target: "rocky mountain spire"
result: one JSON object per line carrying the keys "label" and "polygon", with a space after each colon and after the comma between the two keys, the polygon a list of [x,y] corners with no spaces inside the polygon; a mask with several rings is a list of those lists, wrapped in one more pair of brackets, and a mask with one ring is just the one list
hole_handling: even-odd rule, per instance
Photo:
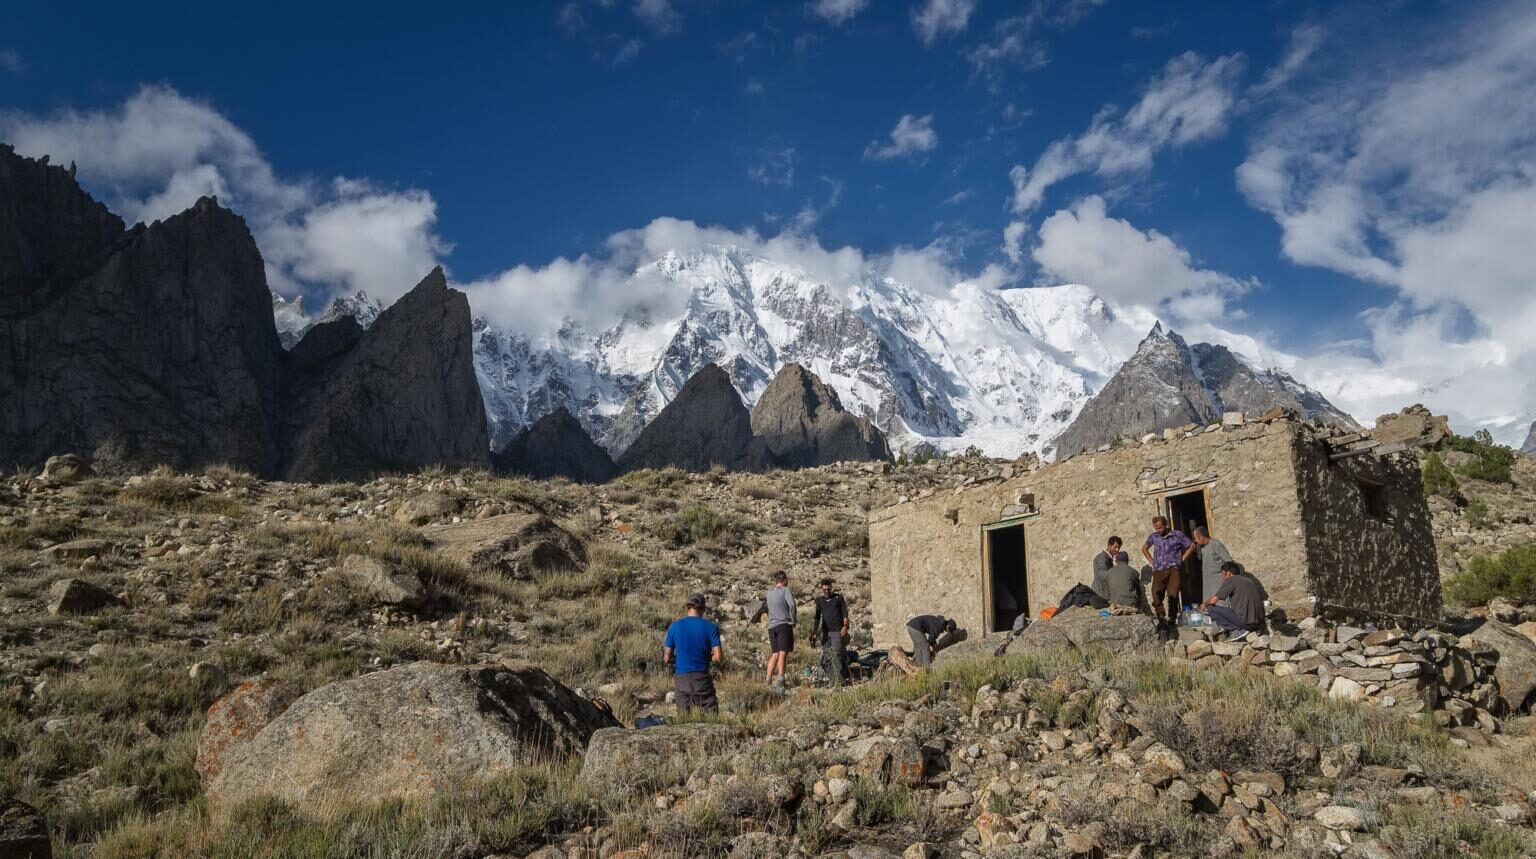
{"label": "rocky mountain spire", "polygon": [[1536,456],[1536,421],[1533,421],[1529,430],[1526,438],[1519,450],[1520,453],[1530,456]]}
{"label": "rocky mountain spire", "polygon": [[633,444],[623,452],[618,463],[621,471],[649,468],[676,467],[691,471],[704,471],[717,464],[732,470],[762,470],[772,465],[772,458],[764,442],[753,437],[750,415],[726,372],[711,362],[689,378],[680,391],[642,431]]}
{"label": "rocky mountain spire", "polygon": [[600,483],[612,478],[616,467],[606,451],[595,443],[570,411],[563,406],[541,418],[513,438],[503,449],[492,456],[493,464],[497,471],[520,474],[536,478],[564,477],[581,483]]}
{"label": "rocky mountain spire", "polygon": [[780,466],[787,467],[809,467],[843,461],[884,460],[891,456],[883,434],[867,420],[844,410],[835,391],[817,376],[797,363],[790,363],[781,368],[751,411],[751,425],[754,435],[762,439]]}

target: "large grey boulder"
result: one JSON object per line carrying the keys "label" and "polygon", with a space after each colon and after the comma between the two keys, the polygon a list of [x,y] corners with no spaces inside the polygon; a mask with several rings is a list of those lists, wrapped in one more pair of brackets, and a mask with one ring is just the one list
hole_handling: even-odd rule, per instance
{"label": "large grey boulder", "polygon": [[717,464],[731,470],[764,470],[775,462],[765,444],[753,436],[750,415],[726,372],[711,362],[691,377],[675,397],[645,428],[619,459],[619,470],[674,467],[689,471],[704,471]]}
{"label": "large grey boulder", "polygon": [[[474,369],[470,310],[464,293],[449,288],[440,266],[397,302],[382,312],[346,355],[330,358],[322,376],[301,381],[290,393],[289,423],[294,434],[284,475],[294,481],[365,479],[382,471],[412,471],[427,465],[488,468],[489,446],[483,402]],[[306,338],[294,350],[307,355]]]}
{"label": "large grey boulder", "polygon": [[607,481],[614,475],[616,467],[606,450],[595,443],[575,417],[563,406],[535,421],[532,425],[520,432],[500,451],[492,455],[493,464],[498,472],[519,474],[542,479],[562,477],[581,483],[599,483]]}
{"label": "large grey boulder", "polygon": [[421,531],[434,550],[475,570],[525,578],[547,573],[581,569],[587,564],[587,554],[581,541],[542,514],[532,513],[511,513],[458,524],[431,526]]}
{"label": "large grey boulder", "polygon": [[1464,646],[1478,645],[1498,653],[1494,676],[1499,692],[1509,712],[1523,712],[1531,702],[1532,693],[1536,690],[1536,643],[1498,620],[1488,619],[1477,629],[1462,638]]}
{"label": "large grey boulder", "polygon": [[427,593],[418,575],[413,571],[402,566],[383,559],[362,555],[348,555],[343,560],[341,571],[342,580],[352,592],[374,603],[410,609],[419,608],[427,602]]}
{"label": "large grey boulder", "polygon": [[244,682],[219,699],[209,708],[199,740],[194,766],[203,783],[208,783],[220,772],[231,749],[250,741],[268,724],[288,708],[299,696],[301,690],[292,684],[275,678],[263,677]]}
{"label": "large grey boulder", "polygon": [[52,859],[51,844],[47,823],[41,813],[31,806],[14,798],[0,798],[0,859]]}
{"label": "large grey boulder", "polygon": [[586,783],[620,792],[641,788],[659,787],[670,781],[679,783],[688,777],[696,762],[742,743],[747,737],[746,731],[738,726],[704,723],[693,723],[632,730],[619,727],[598,730],[592,736],[584,757],[580,777]]}
{"label": "large grey boulder", "polygon": [[49,589],[48,612],[53,615],[90,614],[110,606],[118,605],[119,601],[114,594],[86,580],[75,578],[66,578],[54,582]]}
{"label": "large grey boulder", "polygon": [[1086,650],[1100,648],[1116,652],[1149,651],[1161,648],[1162,640],[1155,621],[1151,616],[1142,614],[1101,616],[1098,610],[1086,607],[1076,607],[1057,613],[1051,620],[1035,620],[1008,649],[1012,654],[1030,648],[1065,647]]}
{"label": "large grey boulder", "polygon": [[795,362],[783,367],[764,391],[751,412],[752,433],[764,442],[780,466],[789,468],[810,467],[844,461],[889,460],[890,452],[883,434],[867,420],[844,410],[836,392],[813,373]]}
{"label": "large grey boulder", "polygon": [[351,803],[424,798],[458,786],[495,777],[537,759],[579,754],[597,729],[618,725],[612,716],[537,669],[511,669],[498,666],[454,666],[420,662],[324,686],[300,698],[247,742],[227,748],[222,767],[204,787],[211,811],[219,815],[252,797],[267,796],[305,804]]}
{"label": "large grey boulder", "polygon": [[1371,436],[1383,445],[1403,443],[1413,446],[1435,446],[1451,434],[1447,416],[1435,415],[1423,404],[1414,404],[1394,413],[1378,416]]}

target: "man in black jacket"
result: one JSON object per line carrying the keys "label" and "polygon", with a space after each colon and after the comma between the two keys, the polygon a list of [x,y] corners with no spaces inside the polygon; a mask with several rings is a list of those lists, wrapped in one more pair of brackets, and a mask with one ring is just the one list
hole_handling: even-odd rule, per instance
{"label": "man in black jacket", "polygon": [[823,578],[820,583],[820,594],[815,600],[815,629],[811,643],[814,647],[820,640],[822,667],[834,686],[839,686],[848,679],[846,645],[849,628],[849,619],[846,601],[840,593],[835,592],[832,578]]}
{"label": "man in black jacket", "polygon": [[907,626],[914,648],[914,661],[921,667],[926,668],[930,666],[939,638],[945,633],[952,633],[956,628],[956,622],[937,615],[919,615],[908,621]]}

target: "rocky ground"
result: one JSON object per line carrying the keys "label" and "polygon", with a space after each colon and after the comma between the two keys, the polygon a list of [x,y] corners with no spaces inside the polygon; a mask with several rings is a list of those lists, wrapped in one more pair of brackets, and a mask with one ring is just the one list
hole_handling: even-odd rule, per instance
{"label": "rocky ground", "polygon": [[[0,486],[0,792],[43,811],[57,856],[520,855],[550,844],[564,855],[821,855],[1054,855],[1065,850],[1138,855],[1276,850],[1295,855],[1462,855],[1469,844],[1489,855],[1527,855],[1528,768],[1489,764],[1529,758],[1526,720],[1510,718],[1489,747],[1460,748],[1430,724],[1327,698],[1296,683],[1171,667],[1163,659],[960,658],[937,677],[870,683],[838,694],[801,684],[785,702],[761,687],[761,630],[745,621],[773,569],[786,569],[802,594],[824,574],[838,581],[856,618],[853,646],[868,647],[864,515],[871,507],[1002,475],[1011,463],[958,458],[908,466],[846,465],[764,475],[640,471],[600,486],[500,478],[480,473],[431,473],[325,486],[260,482],[234,470],[127,477],[13,475]],[[708,593],[727,638],[723,722],[738,738],[624,775],[578,773],[580,762],[551,761],[501,776],[489,789],[370,811],[267,802],[215,819],[195,764],[208,706],[246,679],[262,676],[301,692],[396,665],[493,663],[534,667],[609,704],[620,721],[670,710],[656,636],[692,590]],[[1468,494],[1528,493],[1532,463],[1521,460],[1514,489],[1463,485]],[[1468,551],[1449,522],[1460,513],[1441,510],[1442,554]],[[1518,512],[1496,525],[1520,539]],[[490,530],[516,539],[486,542]],[[0,838],[11,820],[0,807]]]}
{"label": "rocky ground", "polygon": [[[1491,483],[1459,475],[1461,503],[1439,496],[1429,497],[1442,576],[1448,576],[1465,569],[1472,557],[1500,552],[1516,546],[1536,542],[1536,457],[1518,455],[1513,463],[1513,483]],[[1441,455],[1453,470],[1470,458],[1466,453],[1447,451]],[[1481,516],[1475,501],[1486,506],[1486,515]]]}

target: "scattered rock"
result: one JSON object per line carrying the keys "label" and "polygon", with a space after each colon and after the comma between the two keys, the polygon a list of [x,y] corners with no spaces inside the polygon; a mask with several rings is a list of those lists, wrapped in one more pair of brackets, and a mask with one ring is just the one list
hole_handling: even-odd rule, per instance
{"label": "scattered rock", "polygon": [[1367,819],[1365,813],[1358,808],[1336,805],[1330,805],[1319,809],[1314,815],[1314,820],[1328,829],[1351,831],[1363,831],[1367,825]]}
{"label": "scattered rock", "polygon": [[585,548],[579,540],[542,514],[513,513],[460,524],[431,526],[422,531],[435,550],[476,570],[516,577],[531,577],[544,573],[583,569],[587,560]]}
{"label": "scattered rock", "polygon": [[420,526],[456,515],[461,508],[461,500],[440,492],[430,492],[417,495],[404,501],[394,515],[396,520],[409,525]]}
{"label": "scattered rock", "polygon": [[1487,620],[1477,629],[1463,637],[1463,641],[1475,642],[1497,651],[1499,655],[1494,671],[1499,693],[1509,712],[1522,712],[1536,689],[1536,643],[1496,620]]}
{"label": "scattered rock", "polygon": [[91,465],[85,458],[76,454],[64,454],[49,457],[46,461],[40,477],[47,483],[60,484],[70,484],[94,475]]}
{"label": "scattered rock", "polygon": [[0,802],[0,859],[52,859],[51,844],[47,822],[36,809],[14,798],[2,798]]}
{"label": "scattered rock", "polygon": [[85,580],[73,578],[65,578],[55,582],[50,586],[48,608],[49,613],[54,615],[69,614],[89,614],[110,606],[118,605],[119,601],[116,596],[102,588]]}
{"label": "scattered rock", "polygon": [[341,571],[348,587],[356,593],[380,604],[408,608],[419,608],[427,602],[426,591],[417,574],[394,563],[381,559],[362,555],[348,555],[343,560]]}
{"label": "scattered rock", "polygon": [[698,760],[740,743],[747,734],[740,727],[703,723],[668,725],[637,730],[607,728],[596,731],[586,749],[580,776],[587,784],[625,791],[631,786],[651,784],[659,774],[674,769],[678,761]]}
{"label": "scattered rock", "polygon": [[79,539],[55,545],[43,550],[42,555],[52,561],[75,560],[102,556],[113,550],[114,546],[109,541],[98,539]]}

